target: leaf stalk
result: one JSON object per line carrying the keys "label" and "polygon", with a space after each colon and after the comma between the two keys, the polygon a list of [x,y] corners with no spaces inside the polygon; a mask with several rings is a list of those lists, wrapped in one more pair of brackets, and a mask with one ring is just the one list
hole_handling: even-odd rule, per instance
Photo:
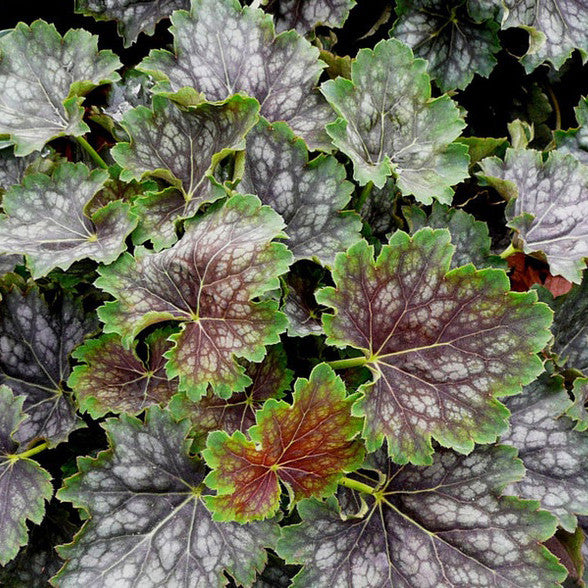
{"label": "leaf stalk", "polygon": [[364,355],[363,356],[355,357],[327,362],[330,367],[334,369],[344,369],[363,366],[368,362]]}
{"label": "leaf stalk", "polygon": [[89,143],[83,136],[77,136],[76,139],[78,143],[88,154],[91,158],[95,164],[104,169],[108,170],[110,168],[107,164],[93,147]]}
{"label": "leaf stalk", "polygon": [[372,496],[376,494],[375,488],[363,483],[348,477],[344,477],[339,480],[338,484],[346,487]]}
{"label": "leaf stalk", "polygon": [[25,459],[29,458],[43,451],[48,448],[47,442],[44,442],[28,450],[21,453],[15,454],[8,456],[11,460]]}

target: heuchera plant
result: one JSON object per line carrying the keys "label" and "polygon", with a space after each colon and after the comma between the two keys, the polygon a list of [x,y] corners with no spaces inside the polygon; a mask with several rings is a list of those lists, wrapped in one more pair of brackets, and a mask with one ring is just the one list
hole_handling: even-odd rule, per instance
{"label": "heuchera plant", "polygon": [[585,586],[588,524],[588,276],[588,4],[579,1],[423,0],[384,3],[342,0],[191,0],[75,0],[75,12],[109,24],[82,21],[120,51],[99,50],[99,36],[78,28],[60,32],[49,22],[20,23],[0,34],[0,583],[8,587],[354,587]]}

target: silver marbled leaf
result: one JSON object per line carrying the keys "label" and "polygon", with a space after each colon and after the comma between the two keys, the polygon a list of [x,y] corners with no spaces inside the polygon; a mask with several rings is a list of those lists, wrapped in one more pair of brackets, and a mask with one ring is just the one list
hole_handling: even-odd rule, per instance
{"label": "silver marbled leaf", "polygon": [[577,525],[576,514],[588,515],[588,433],[575,430],[576,421],[563,415],[573,404],[563,384],[563,377],[545,374],[525,388],[521,395],[507,399],[505,403],[511,412],[508,432],[501,436],[500,442],[512,445],[517,448],[526,470],[524,478],[511,484],[506,488],[505,493],[541,501],[541,506],[557,516],[560,526],[572,533]]}
{"label": "silver marbled leaf", "polygon": [[336,28],[342,27],[346,20],[352,7],[356,4],[356,0],[276,0],[271,3],[269,10],[274,16],[277,33],[289,29],[295,29],[301,34],[305,34],[320,25]]}
{"label": "silver marbled leaf", "polygon": [[14,287],[3,294],[0,304],[0,382],[9,385],[15,393],[25,397],[24,408],[29,417],[18,430],[16,438],[20,443],[28,443],[37,438],[43,438],[52,444],[56,444],[66,439],[70,432],[81,426],[82,422],[76,415],[74,406],[68,394],[64,392],[64,385],[70,373],[69,354],[96,325],[95,320],[86,318],[82,310],[71,298],[67,297],[50,308],[35,285],[23,292]]}
{"label": "silver marbled leaf", "polygon": [[151,36],[154,32],[156,23],[170,15],[175,9],[189,8],[189,0],[76,0],[75,8],[76,12],[93,17],[98,20],[118,20],[118,32],[123,37],[125,47],[128,47],[136,41],[139,34],[143,32]]}
{"label": "silver marbled leaf", "polygon": [[444,588],[475,586],[555,588],[566,572],[539,542],[553,535],[556,528],[555,517],[544,511],[537,511],[538,503],[499,496],[506,483],[521,478],[524,470],[513,448],[481,447],[468,456],[460,456],[448,450],[439,450],[431,467],[388,465],[381,500],[375,501],[367,495],[368,509],[366,515],[342,517],[335,498],[330,498],[326,502],[308,501],[297,506],[303,522],[283,529],[277,551],[287,562],[303,564],[302,570],[294,579],[293,588],[345,588],[352,586],[370,588],[426,586]]}
{"label": "silver marbled leaf", "polygon": [[[159,50],[153,51],[137,68],[169,81],[172,91],[176,93],[187,87],[204,93],[207,100],[218,101],[238,92],[243,92],[257,99],[261,107],[261,114],[270,121],[284,121],[313,148],[330,148],[330,141],[324,130],[325,125],[334,119],[334,114],[315,87],[325,64],[318,59],[319,51],[294,31],[286,31],[276,37],[271,16],[258,9],[242,8],[238,0],[193,0],[191,12],[177,11],[172,15],[175,53]],[[181,93],[175,97],[182,102],[186,95]]]}
{"label": "silver marbled leaf", "polygon": [[22,412],[23,397],[14,397],[9,387],[2,385],[0,389],[0,498],[0,561],[0,566],[4,566],[9,561],[16,556],[20,546],[26,544],[28,532],[26,524],[27,519],[40,524],[45,512],[45,501],[50,499],[53,493],[50,474],[33,460],[17,456],[27,447],[20,447],[14,439],[15,434],[22,425],[25,416]]}
{"label": "silver marbled leaf", "polygon": [[508,149],[504,162],[495,157],[487,158],[479,162],[482,169],[481,177],[501,193],[505,198],[510,199],[506,209],[507,225],[517,231],[526,253],[541,251],[545,254],[552,274],[561,276],[579,284],[585,263],[582,258],[588,257],[588,166],[583,165],[571,155],[552,151],[544,162],[541,152],[524,149]]}
{"label": "silver marbled leaf", "polygon": [[43,276],[56,267],[66,269],[75,261],[88,258],[107,264],[115,260],[126,247],[125,238],[136,226],[136,218],[131,214],[130,204],[117,200],[90,214],[87,207],[94,195],[100,191],[109,176],[105,170],[90,171],[84,164],[63,163],[57,166],[51,176],[42,173],[26,175],[21,185],[14,186],[4,195],[2,203],[6,216],[0,217],[0,252],[26,254],[29,267],[34,278]]}
{"label": "silver marbled leaf", "polygon": [[248,135],[244,171],[239,190],[257,195],[263,203],[273,207],[286,221],[285,231],[289,238],[287,244],[296,259],[315,258],[328,265],[332,264],[336,253],[346,249],[360,238],[361,223],[357,214],[351,211],[341,212],[349,202],[354,185],[347,181],[345,168],[334,157],[321,155],[309,162],[308,152],[304,142],[296,137],[285,123],[270,124],[262,118]]}
{"label": "silver marbled leaf", "polygon": [[579,126],[566,131],[558,130],[554,133],[559,152],[572,153],[583,165],[588,165],[588,97],[583,97],[575,109],[576,118]]}
{"label": "silver marbled leaf", "polygon": [[67,500],[90,513],[91,517],[71,544],[59,548],[60,555],[68,561],[53,581],[61,588],[78,588],[84,585],[125,588],[139,585],[143,588],[157,588],[161,587],[190,588],[197,586],[220,588],[226,585],[225,570],[242,586],[252,586],[257,571],[262,570],[268,558],[264,547],[274,547],[280,530],[274,520],[243,525],[232,522],[216,523],[203,501],[205,469],[202,463],[189,455],[190,441],[186,439],[189,427],[188,420],[177,424],[168,412],[155,406],[147,411],[145,423],[124,414],[120,419],[111,419],[104,425],[112,447],[95,458],[81,458],[78,462],[79,473],[67,480],[57,496],[62,500]]}

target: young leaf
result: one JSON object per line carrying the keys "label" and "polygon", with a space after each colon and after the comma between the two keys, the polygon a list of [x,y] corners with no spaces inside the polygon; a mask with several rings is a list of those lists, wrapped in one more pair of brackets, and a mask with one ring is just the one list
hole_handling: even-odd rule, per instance
{"label": "young leaf", "polygon": [[369,509],[365,517],[342,517],[334,497],[322,503],[315,500],[305,501],[297,505],[302,523],[284,528],[277,548],[278,554],[288,562],[304,564],[303,570],[294,578],[293,588],[312,586],[361,586],[365,588],[388,586],[531,586],[555,588],[565,576],[565,570],[539,542],[551,537],[556,529],[556,521],[549,513],[537,510],[538,503],[509,497],[497,498],[507,482],[520,479],[524,470],[513,449],[506,447],[487,447],[478,449],[469,456],[460,456],[448,450],[439,450],[431,467],[390,466],[380,500],[369,499]]}
{"label": "young leaf", "polygon": [[248,135],[244,172],[239,188],[243,192],[256,194],[263,203],[273,207],[285,220],[289,247],[296,259],[315,258],[332,265],[336,252],[344,250],[359,239],[361,224],[359,217],[353,212],[340,212],[349,202],[354,186],[345,179],[346,175],[345,169],[334,157],[321,155],[309,162],[307,149],[303,141],[297,138],[285,123],[270,124],[262,118]]}
{"label": "young leaf", "polygon": [[172,346],[168,339],[170,329],[161,329],[150,334],[147,338],[148,360],[145,362],[138,357],[134,348],[129,350],[124,348],[118,335],[110,334],[88,341],[73,352],[72,356],[84,363],[75,367],[70,376],[68,384],[75,394],[81,410],[88,411],[93,418],[98,418],[109,412],[122,412],[136,414],[153,404],[167,404],[177,389],[177,382],[169,381],[164,370],[165,362],[164,353]]}
{"label": "young leaf", "polygon": [[23,157],[15,157],[12,148],[0,149],[0,194],[12,186],[20,183],[27,167],[37,158],[38,154],[33,154]]}
{"label": "young leaf", "polygon": [[176,423],[168,412],[153,406],[146,413],[145,423],[126,415],[107,421],[104,426],[109,436],[111,449],[101,453],[96,459],[82,458],[78,460],[79,473],[68,479],[58,494],[59,499],[73,502],[75,506],[88,512],[90,518],[71,544],[59,548],[59,554],[68,561],[53,582],[63,588],[73,588],[81,585],[128,586],[135,583],[147,588],[166,586],[207,586],[220,588],[226,585],[225,570],[242,586],[251,587],[257,570],[262,570],[268,557],[264,547],[274,547],[280,530],[273,521],[241,525],[237,523],[215,524],[203,500],[204,466],[189,455],[188,422]]}
{"label": "young leaf", "polygon": [[3,196],[3,207],[8,216],[0,219],[0,252],[26,254],[33,279],[40,277],[57,267],[67,269],[73,262],[87,257],[108,264],[115,260],[125,248],[125,238],[136,226],[137,221],[130,211],[130,205],[121,201],[113,201],[89,216],[87,208],[92,198],[103,186],[109,175],[103,170],[90,171],[84,164],[63,163],[56,168],[51,176],[43,174],[29,174],[23,180],[22,185],[14,186]]}
{"label": "young leaf", "polygon": [[588,55],[588,14],[585,3],[574,0],[549,0],[545,2],[538,0],[506,0],[502,28],[515,27],[520,27],[528,31],[530,36],[530,43],[528,51],[521,60],[529,73],[544,61],[549,60],[557,70],[570,56],[574,49],[578,49],[584,61]]}
{"label": "young leaf", "polygon": [[319,25],[335,28],[341,28],[346,20],[352,7],[356,4],[356,0],[278,0],[271,3],[271,11],[274,15],[277,33],[289,29],[294,29],[303,35],[309,32]]}
{"label": "young leaf", "polygon": [[390,34],[412,47],[417,55],[426,59],[429,63],[428,70],[443,91],[467,87],[476,73],[487,78],[496,63],[495,53],[501,49],[497,33],[500,25],[492,19],[476,22],[468,13],[467,7],[463,0],[452,0],[448,2],[441,0],[404,0],[397,3],[396,11],[399,17]]}
{"label": "young leaf", "polygon": [[467,177],[468,159],[466,146],[452,143],[465,126],[456,104],[446,95],[432,100],[429,78],[426,72],[426,61],[415,59],[410,48],[397,40],[391,39],[377,44],[374,50],[362,49],[352,65],[352,81],[342,78],[326,81],[320,89],[340,116],[337,121],[327,126],[327,131],[338,148],[353,160],[355,179],[362,185],[371,181],[381,189],[388,176],[394,175],[402,192],[428,205],[435,198],[449,205],[453,194],[452,186]]}
{"label": "young leaf", "polygon": [[310,335],[320,335],[324,334],[320,318],[320,312],[314,296],[320,277],[314,273],[307,271],[296,272],[292,269],[286,278],[286,286],[287,290],[282,309],[288,318],[289,323],[287,332],[289,337],[304,337]]}
{"label": "young leaf", "polygon": [[299,378],[295,385],[293,405],[272,399],[268,400],[257,414],[257,425],[249,430],[250,441],[240,430],[229,436],[225,431],[216,431],[209,434],[203,457],[213,470],[205,480],[210,488],[217,490],[217,496],[205,498],[216,520],[233,520],[242,522],[265,518],[274,514],[280,505],[280,482],[286,485],[294,501],[313,496],[327,496],[335,491],[337,482],[343,473],[357,469],[363,461],[363,448],[361,442],[353,439],[361,428],[361,421],[351,416],[352,398],[346,398],[345,385],[327,364],[321,364],[313,369],[309,380]]}
{"label": "young leaf", "polygon": [[505,493],[540,501],[543,507],[557,516],[560,525],[569,532],[573,532],[577,525],[576,514],[588,515],[588,434],[574,429],[575,421],[563,415],[572,405],[560,376],[551,377],[545,374],[524,389],[521,395],[506,400],[505,404],[511,412],[509,431],[501,436],[501,442],[510,444],[517,448],[526,470],[525,478],[506,487]]}
{"label": "young leaf", "polygon": [[27,543],[27,519],[40,524],[45,512],[45,501],[51,498],[53,490],[49,473],[32,460],[18,455],[22,451],[13,437],[26,417],[22,412],[23,397],[13,397],[12,390],[3,384],[0,388],[0,494],[1,498],[0,507],[0,565],[3,566],[16,556],[20,546]]}
{"label": "young leaf", "polygon": [[281,398],[285,390],[289,388],[292,377],[292,372],[286,368],[286,354],[279,344],[268,349],[268,353],[261,363],[251,363],[247,366],[246,375],[253,381],[246,391],[234,394],[228,399],[222,399],[215,395],[211,391],[197,402],[192,402],[183,394],[175,395],[170,404],[170,409],[176,418],[189,418],[193,426],[195,441],[203,447],[206,443],[206,437],[209,432],[216,430],[226,431],[229,435],[237,431],[246,432],[255,422],[256,411],[263,405],[264,401],[270,398]]}
{"label": "young leaf", "polygon": [[535,304],[536,293],[512,293],[505,273],[501,270],[476,270],[471,264],[448,272],[453,251],[448,230],[422,229],[411,238],[405,232],[395,232],[374,263],[372,249],[364,240],[337,256],[333,273],[336,288],[323,288],[316,296],[319,303],[335,308],[335,315],[323,314],[323,324],[330,344],[342,347],[349,345],[362,351],[366,357],[349,361],[367,364],[373,374],[373,381],[362,387],[363,394],[354,407],[354,414],[365,417],[364,434],[370,451],[377,449],[386,437],[390,456],[399,463],[430,464],[432,451],[431,438],[464,453],[471,451],[475,442],[491,442],[506,429],[508,410],[494,397],[516,394],[542,371],[542,363],[536,355],[550,339],[551,310],[544,304]]}
{"label": "young leaf", "polygon": [[64,296],[61,302],[49,307],[36,286],[31,286],[24,293],[15,287],[2,294],[3,298],[0,304],[0,384],[7,383],[16,394],[25,396],[24,408],[29,417],[20,427],[15,438],[23,445],[41,437],[53,445],[66,440],[70,432],[82,425],[68,394],[62,389],[70,372],[68,359],[71,352],[95,326],[95,320],[86,317],[81,307],[68,296]]}
{"label": "young leaf", "polygon": [[176,9],[188,8],[190,0],[76,0],[75,11],[88,16],[92,16],[97,20],[116,20],[118,33],[124,38],[124,46],[128,47],[135,42],[141,31],[150,36],[154,33],[156,24],[162,19],[168,17]]}
{"label": "young leaf", "polygon": [[283,244],[270,243],[272,238],[279,235],[285,224],[271,208],[263,206],[255,196],[236,194],[220,208],[186,223],[185,234],[175,246],[159,253],[152,253],[137,247],[134,258],[127,254],[110,266],[102,268],[95,284],[118,299],[100,308],[97,313],[105,323],[105,331],[119,333],[128,347],[136,335],[149,325],[168,320],[184,321],[182,331],[171,338],[176,345],[165,355],[169,360],[166,367],[169,378],[179,376],[181,390],[186,391],[192,400],[198,400],[206,391],[209,383],[216,394],[228,398],[232,392],[243,390],[251,381],[244,373],[244,368],[235,361],[236,356],[259,362],[265,354],[265,345],[277,342],[286,325],[286,319],[277,309],[276,301],[251,302],[253,298],[278,286],[278,276],[286,271],[293,257]]}
{"label": "young leaf", "polygon": [[509,227],[516,229],[523,242],[525,253],[544,251],[553,275],[560,275],[573,282],[579,283],[585,265],[583,258],[588,256],[588,167],[581,164],[572,155],[551,151],[544,162],[540,151],[508,149],[504,163],[495,157],[483,160],[480,164],[482,171],[481,177],[501,193],[505,198],[510,199],[506,212]]}
{"label": "young leaf", "polygon": [[83,120],[82,97],[95,87],[119,79],[116,69],[121,65],[117,57],[110,51],[97,51],[97,37],[81,29],[68,31],[63,39],[52,24],[37,19],[30,27],[20,22],[12,31],[0,38],[0,135],[10,135],[17,156],[23,156],[42,148],[47,141],[63,135],[81,136],[90,130]]}
{"label": "young leaf", "polygon": [[588,165],[588,97],[583,97],[575,109],[576,117],[579,127],[565,131],[560,130],[556,130],[554,135],[559,151],[573,154],[583,165]]}
{"label": "young leaf", "polygon": [[[168,224],[179,218],[187,218],[193,216],[201,205],[225,195],[224,191],[214,191],[209,179],[212,169],[230,151],[245,148],[244,137],[257,120],[258,103],[253,99],[237,95],[220,104],[203,103],[195,107],[182,109],[164,97],[156,96],[153,102],[153,110],[141,106],[126,113],[121,123],[131,138],[131,143],[118,143],[112,150],[112,155],[122,168],[121,179],[127,181],[131,179],[140,180],[146,176],[159,177],[171,183],[178,190],[168,190],[141,198],[136,209],[142,221],[141,242],[152,235],[145,229],[154,225]],[[170,245],[176,240],[172,224],[173,240],[163,239],[160,244]],[[166,215],[160,214],[163,206]]]}
{"label": "young leaf", "polygon": [[491,241],[487,224],[481,221],[477,221],[473,216],[460,209],[450,208],[435,201],[428,217],[422,209],[416,206],[403,207],[402,211],[410,228],[410,232],[413,233],[427,226],[433,228],[447,228],[451,236],[451,241],[456,249],[451,262],[451,268],[459,267],[471,263],[479,268],[488,267],[506,267],[506,263],[497,256],[491,257],[490,249]]}
{"label": "young leaf", "polygon": [[[315,88],[324,65],[318,58],[319,51],[294,31],[284,32],[276,37],[271,17],[259,10],[241,6],[238,0],[192,0],[192,12],[178,11],[172,16],[175,54],[155,49],[137,68],[168,80],[173,92],[177,93],[187,86],[205,94],[207,100],[218,101],[238,92],[243,92],[257,99],[261,107],[261,114],[270,121],[284,121],[313,148],[330,148],[330,142],[324,131],[325,124],[333,119],[332,112]],[[181,92],[176,98],[183,100]]]}

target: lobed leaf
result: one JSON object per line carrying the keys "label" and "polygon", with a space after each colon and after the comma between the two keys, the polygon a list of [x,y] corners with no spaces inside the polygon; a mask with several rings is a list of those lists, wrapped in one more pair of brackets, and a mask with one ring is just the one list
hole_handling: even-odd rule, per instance
{"label": "lobed leaf", "polygon": [[510,200],[506,210],[507,225],[517,230],[526,253],[541,251],[545,253],[552,274],[561,276],[579,284],[585,263],[582,258],[588,257],[588,168],[581,164],[572,156],[552,151],[544,162],[539,151],[508,148],[504,163],[494,157],[483,160],[480,164],[482,171],[481,177],[496,189],[506,198]]}
{"label": "lobed leaf", "polygon": [[51,498],[53,490],[49,473],[32,460],[18,455],[22,450],[14,437],[26,416],[22,413],[23,397],[13,397],[12,390],[3,384],[0,388],[0,495],[2,499],[0,503],[0,565],[3,566],[17,555],[19,547],[27,543],[28,537],[27,520],[40,524],[45,512],[45,502]]}
{"label": "lobed leaf", "polygon": [[428,205],[434,198],[449,205],[453,194],[452,186],[467,177],[468,158],[466,146],[451,143],[458,137],[465,125],[456,105],[447,95],[431,100],[431,89],[425,61],[414,57],[410,48],[397,40],[391,39],[377,44],[374,50],[361,49],[352,65],[352,80],[340,78],[322,83],[321,90],[341,118],[327,126],[327,131],[337,147],[351,158],[354,166],[354,178],[362,185],[371,181],[377,187],[382,188],[388,176],[395,175],[398,186],[404,195],[414,195],[416,199]]}
{"label": "lobed leaf", "polygon": [[189,7],[189,0],[76,0],[75,11],[88,16],[92,16],[97,20],[116,20],[118,33],[124,38],[124,46],[128,47],[135,42],[141,32],[150,35],[154,34],[156,25],[160,20],[169,16],[175,10]]}
{"label": "lobed leaf", "polygon": [[353,439],[361,428],[361,421],[351,416],[352,398],[346,398],[345,385],[329,366],[321,364],[313,369],[309,380],[299,378],[295,385],[293,405],[272,399],[266,401],[263,407],[256,415],[257,425],[249,430],[250,441],[239,430],[230,436],[225,431],[216,431],[209,434],[203,456],[212,471],[206,478],[207,485],[217,491],[217,495],[206,499],[217,520],[234,520],[242,522],[265,518],[274,514],[279,507],[281,481],[287,488],[294,502],[312,496],[327,496],[335,491],[338,480],[344,472],[356,470],[364,460],[362,443]]}
{"label": "lobed leaf", "polygon": [[579,126],[575,128],[565,131],[559,130],[554,131],[554,137],[557,143],[558,151],[565,153],[570,153],[584,165],[588,165],[588,97],[582,97],[578,105],[575,109],[576,118]]}
{"label": "lobed leaf", "polygon": [[84,164],[62,163],[57,166],[51,176],[43,174],[29,174],[23,179],[23,183],[8,190],[2,201],[4,210],[8,216],[0,217],[0,250],[4,253],[24,253],[27,257],[29,268],[34,279],[43,276],[56,267],[67,269],[73,262],[87,257],[108,264],[115,260],[126,247],[125,238],[136,226],[137,220],[131,213],[130,204],[120,201],[114,201],[90,214],[88,209],[93,196],[102,189],[109,175],[103,170],[90,171]]}
{"label": "lobed leaf", "polygon": [[460,456],[448,450],[438,451],[430,468],[388,465],[380,500],[369,499],[367,515],[342,517],[336,501],[333,497],[322,503],[315,500],[304,501],[297,506],[302,523],[284,528],[276,551],[288,562],[302,564],[303,568],[293,581],[293,588],[308,586],[342,588],[348,586],[378,587],[387,586],[531,586],[555,588],[565,576],[565,570],[540,543],[553,535],[556,529],[556,521],[549,513],[537,510],[538,503],[499,495],[505,484],[522,476],[524,471],[512,447],[481,447],[468,456]]}
{"label": "lobed leaf", "polygon": [[287,357],[284,350],[279,344],[269,348],[266,356],[261,363],[249,363],[245,373],[253,381],[245,391],[234,394],[228,399],[219,398],[211,391],[197,402],[193,402],[184,394],[177,394],[170,403],[170,409],[176,418],[189,418],[193,426],[194,439],[198,446],[205,446],[208,433],[215,430],[225,431],[230,435],[236,431],[247,432],[249,428],[255,424],[256,412],[268,398],[281,398],[289,387],[292,377],[292,371],[286,368]]}
{"label": "lobed leaf", "polygon": [[138,242],[142,242],[148,238],[154,239],[158,247],[172,245],[176,238],[173,222],[179,218],[188,218],[194,215],[203,203],[211,202],[225,195],[224,190],[215,190],[209,179],[213,169],[222,158],[232,151],[244,148],[244,136],[257,120],[258,106],[255,100],[237,95],[219,104],[203,103],[195,107],[183,109],[164,97],[155,96],[152,110],[142,106],[129,111],[124,115],[122,124],[131,138],[131,143],[118,143],[112,150],[113,157],[122,168],[121,180],[142,180],[147,176],[163,178],[177,188],[151,194],[137,200],[136,210],[141,220]]}
{"label": "lobed leaf", "polygon": [[507,486],[506,493],[540,501],[542,506],[557,517],[560,525],[569,532],[573,532],[577,524],[576,514],[588,515],[588,434],[574,429],[575,422],[563,414],[571,407],[572,403],[563,385],[563,380],[560,376],[551,377],[545,374],[524,389],[521,395],[506,400],[505,404],[511,412],[509,430],[501,436],[501,442],[515,446],[526,470],[526,477]]}
{"label": "lobed leaf", "polygon": [[288,31],[276,36],[271,16],[258,9],[242,8],[238,0],[192,0],[191,12],[178,11],[172,16],[174,41],[174,53],[155,49],[137,68],[167,80],[177,100],[184,101],[186,94],[181,90],[188,88],[204,93],[208,101],[223,100],[235,93],[242,92],[256,98],[261,107],[260,113],[270,121],[284,121],[313,148],[329,149],[330,143],[324,131],[325,124],[333,119],[331,110],[315,89],[324,64],[318,59],[319,51],[294,31]]}
{"label": "lobed leaf", "polygon": [[116,71],[121,65],[117,57],[110,51],[97,51],[97,37],[81,29],[69,30],[62,39],[55,26],[38,19],[29,26],[20,22],[12,31],[0,38],[0,135],[10,136],[17,156],[23,156],[41,149],[47,141],[63,135],[81,136],[90,130],[83,120],[82,97],[96,86],[118,80],[119,76]]}
{"label": "lobed leaf", "polygon": [[360,219],[353,211],[340,212],[349,202],[354,186],[345,179],[346,175],[345,169],[334,157],[321,155],[309,162],[307,149],[303,141],[297,138],[285,123],[270,124],[262,118],[248,135],[243,177],[239,186],[240,190],[257,195],[263,203],[275,209],[285,219],[288,245],[296,260],[304,258],[314,258],[331,265],[337,252],[344,250],[359,239]]}
{"label": "lobed leaf", "polygon": [[301,34],[306,34],[319,25],[335,28],[341,28],[348,17],[350,9],[356,4],[356,0],[278,0],[271,3],[271,11],[274,15],[277,33],[289,29],[295,29]]}
{"label": "lobed leaf", "polygon": [[431,212],[428,216],[421,208],[414,206],[401,208],[412,234],[426,226],[437,229],[447,228],[451,236],[451,242],[456,247],[451,262],[451,268],[459,267],[471,263],[479,268],[488,267],[506,267],[506,263],[496,256],[491,255],[491,241],[487,224],[481,221],[476,220],[474,216],[460,209],[451,208],[434,201]]}
{"label": "lobed leaf", "polygon": [[176,391],[177,383],[168,379],[165,373],[165,362],[164,353],[172,346],[167,337],[171,334],[171,329],[160,329],[150,334],[146,340],[147,362],[137,356],[136,349],[124,349],[119,335],[108,334],[96,339],[89,340],[73,352],[72,356],[84,363],[74,368],[67,383],[74,392],[81,410],[89,412],[93,418],[99,418],[109,412],[137,414],[153,404],[167,404]]}
{"label": "lobed leaf", "polygon": [[59,548],[59,554],[67,560],[63,568],[53,580],[56,585],[65,588],[96,584],[105,586],[130,587],[137,584],[150,588],[168,585],[181,587],[196,586],[224,587],[226,582],[225,570],[242,586],[251,587],[257,570],[262,570],[267,558],[264,547],[273,547],[280,531],[273,520],[245,525],[214,522],[203,500],[204,465],[189,455],[188,422],[176,423],[168,412],[154,406],[147,410],[145,423],[127,415],[108,420],[104,426],[109,436],[110,449],[99,454],[96,459],[82,458],[78,460],[79,473],[67,479],[57,496],[86,511],[91,516],[72,543]]}
{"label": "lobed leaf", "polygon": [[584,1],[568,0],[550,0],[543,2],[536,0],[504,0],[505,9],[501,28],[520,27],[528,31],[530,35],[530,43],[528,51],[521,60],[529,73],[544,61],[549,60],[555,69],[559,69],[570,56],[574,49],[578,49],[584,62],[588,56],[588,37],[585,32],[588,28],[588,12]]}
{"label": "lobed leaf", "polygon": [[69,396],[63,389],[70,372],[68,359],[71,352],[83,339],[85,335],[95,329],[95,320],[86,317],[80,305],[67,295],[50,308],[35,284],[23,292],[14,287],[3,293],[3,299],[0,305],[0,384],[6,383],[19,395],[24,396],[24,410],[30,416],[19,428],[15,438],[22,444],[27,444],[36,439],[43,438],[53,446],[65,440],[71,432],[82,425]]}
{"label": "lobed leaf", "polygon": [[124,345],[128,347],[139,332],[150,325],[169,320],[182,321],[182,331],[170,338],[175,344],[165,355],[169,360],[166,367],[169,378],[179,376],[180,390],[186,391],[192,400],[198,400],[206,391],[209,383],[216,394],[225,398],[235,391],[241,391],[251,382],[234,358],[239,356],[258,363],[264,357],[266,344],[276,343],[286,327],[285,317],[277,311],[277,303],[271,300],[252,302],[253,298],[278,286],[278,275],[285,273],[293,258],[284,245],[270,242],[284,226],[280,217],[268,207],[262,206],[256,197],[236,194],[220,207],[187,223],[183,238],[170,249],[155,254],[137,247],[134,258],[127,254],[110,266],[101,269],[96,285],[114,296],[116,301],[107,303],[97,311],[105,324],[105,331],[121,334]]}
{"label": "lobed leaf", "polygon": [[477,21],[468,14],[467,5],[461,0],[454,0],[447,2],[440,0],[418,0],[409,2],[405,0],[397,4],[396,11],[399,17],[389,33],[414,49],[415,54],[427,60],[429,73],[437,82],[442,91],[464,88],[470,83],[476,73],[484,77],[488,76],[496,63],[495,53],[501,49],[497,33],[500,25],[492,19]]}
{"label": "lobed leaf", "polygon": [[335,315],[322,314],[328,344],[342,347],[349,345],[364,352],[366,365],[373,373],[373,380],[362,387],[363,395],[354,406],[355,416],[365,416],[364,434],[369,452],[375,450],[387,439],[390,456],[399,463],[430,464],[432,451],[431,438],[460,452],[469,453],[476,443],[492,442],[506,429],[508,410],[494,397],[516,394],[542,371],[542,363],[536,355],[548,342],[552,314],[546,305],[536,303],[535,293],[510,293],[508,279],[502,270],[476,270],[471,264],[449,271],[453,251],[448,230],[421,229],[412,238],[397,230],[374,263],[372,248],[363,240],[338,256],[332,273],[336,288],[324,288],[316,294],[318,302],[335,309]]}

